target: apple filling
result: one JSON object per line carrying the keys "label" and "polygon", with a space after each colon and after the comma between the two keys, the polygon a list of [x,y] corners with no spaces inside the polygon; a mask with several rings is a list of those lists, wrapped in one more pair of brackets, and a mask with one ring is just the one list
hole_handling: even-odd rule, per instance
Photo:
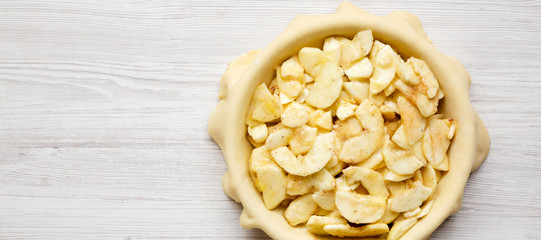
{"label": "apple filling", "polygon": [[302,48],[297,54],[276,67],[276,76],[268,86],[263,83],[256,88],[246,117],[248,137],[254,148],[249,160],[249,170],[256,189],[261,192],[266,208],[273,209],[281,205],[285,207],[284,217],[291,226],[304,224],[309,231],[317,235],[328,235],[340,237],[366,237],[381,236],[390,239],[398,239],[421,218],[428,214],[432,206],[435,189],[442,173],[449,170],[447,151],[457,127],[453,120],[437,113],[439,100],[444,97],[436,77],[424,61],[413,57],[405,60],[390,46],[374,39],[370,29],[356,33],[353,39],[336,36],[326,38],[322,49],[309,47]]}

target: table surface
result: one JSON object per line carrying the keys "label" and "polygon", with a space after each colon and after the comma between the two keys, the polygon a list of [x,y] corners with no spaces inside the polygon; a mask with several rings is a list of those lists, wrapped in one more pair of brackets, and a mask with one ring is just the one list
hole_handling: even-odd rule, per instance
{"label": "table surface", "polygon": [[[339,1],[191,1],[80,1],[72,3],[55,1],[1,1],[0,6],[0,239],[189,239],[268,239],[262,231],[241,229],[238,222],[241,206],[224,196],[220,179],[227,169],[220,150],[207,134],[207,120],[218,102],[217,96],[220,76],[232,59],[250,50],[264,48],[297,14],[322,14],[334,12]],[[487,1],[472,3],[453,1],[356,1],[356,5],[381,16],[396,10],[406,10],[418,15],[435,45],[445,54],[457,57],[472,75],[471,102],[486,124],[492,140],[490,153],[483,165],[471,175],[466,188],[461,211],[447,220],[433,235],[433,239],[541,239],[541,1]]]}

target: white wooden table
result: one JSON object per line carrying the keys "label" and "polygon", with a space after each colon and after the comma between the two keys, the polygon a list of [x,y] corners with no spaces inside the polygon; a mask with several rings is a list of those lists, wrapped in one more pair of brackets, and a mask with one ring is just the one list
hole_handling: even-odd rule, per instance
{"label": "white wooden table", "polygon": [[[207,134],[207,119],[218,102],[217,95],[220,76],[229,61],[251,49],[264,48],[298,14],[321,14],[333,12],[339,1],[161,1],[111,1],[90,0],[71,3],[60,1],[5,1],[0,1],[0,239],[268,239],[260,230],[243,230],[238,223],[241,207],[223,194],[220,180],[226,169],[221,152]],[[541,239],[541,1],[502,1],[471,3],[420,1],[357,1],[355,5],[383,16],[394,10],[408,10],[419,16],[432,40],[440,50],[461,60],[472,76],[471,99],[487,126],[492,142],[489,158],[469,179],[460,213],[448,219],[433,235],[433,239]]]}

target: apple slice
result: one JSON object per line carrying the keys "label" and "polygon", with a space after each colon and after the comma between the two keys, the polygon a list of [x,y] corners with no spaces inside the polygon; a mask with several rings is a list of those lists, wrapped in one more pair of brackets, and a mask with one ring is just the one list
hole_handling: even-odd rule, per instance
{"label": "apple slice", "polygon": [[283,112],[283,108],[278,98],[272,95],[264,83],[261,83],[256,89],[252,98],[251,104],[249,112],[252,112],[251,117],[255,120],[262,122],[269,122],[275,120],[279,118]]}
{"label": "apple slice", "polygon": [[349,221],[353,223],[361,224],[366,223],[372,223],[376,221],[382,217],[385,211],[386,205],[386,198],[382,197],[366,195],[362,195],[351,191],[346,191],[338,189],[336,195],[335,203],[341,215]]}
{"label": "apple slice", "polygon": [[304,177],[291,174],[287,175],[287,185],[286,189],[288,195],[292,196],[297,195],[302,195],[310,192],[319,191],[331,191],[335,189],[335,179],[327,170],[323,169],[318,172]]}
{"label": "apple slice", "polygon": [[317,205],[312,198],[311,194],[307,194],[297,198],[291,202],[284,212],[284,216],[288,222],[291,226],[295,226],[302,223],[306,223],[308,220],[317,209]]}
{"label": "apple slice", "polygon": [[342,80],[343,73],[340,67],[336,63],[329,61],[324,63],[319,75],[316,77],[315,82],[306,99],[307,103],[317,108],[324,109],[332,105],[340,95],[341,89],[342,89],[343,79]]}
{"label": "apple slice", "polygon": [[267,209],[275,209],[286,197],[286,176],[283,170],[274,162],[265,146],[253,149],[249,162],[250,173],[258,190],[263,193],[263,200]]}
{"label": "apple slice", "polygon": [[360,56],[363,57],[367,56],[367,55],[370,51],[374,42],[374,41],[371,30],[365,30],[357,33],[352,40],[353,43],[357,48],[360,52]]}
{"label": "apple slice", "polygon": [[345,237],[368,237],[381,235],[389,232],[389,228],[387,224],[381,223],[373,223],[375,224],[370,224],[359,227],[354,227],[347,224],[331,224],[324,226],[323,230],[333,236],[337,236],[342,238]]}
{"label": "apple slice", "polygon": [[423,135],[426,125],[426,119],[422,116],[417,107],[409,102],[405,97],[399,97],[397,102],[403,124],[404,129],[409,145],[412,145],[424,136]]}
{"label": "apple slice", "polygon": [[373,60],[374,67],[374,71],[372,76],[370,79],[370,94],[376,94],[380,92],[386,88],[391,82],[394,78],[396,73],[396,60],[397,56],[393,49],[388,45],[386,45],[382,48],[381,48]]}
{"label": "apple slice", "polygon": [[398,212],[404,212],[412,210],[420,206],[432,193],[432,189],[423,185],[420,181],[414,182],[412,187],[408,189],[393,197],[391,203],[391,210]]}
{"label": "apple slice", "polygon": [[271,151],[271,155],[276,162],[288,173],[300,176],[307,176],[321,170],[327,163],[331,159],[334,147],[334,133],[327,133],[317,136],[312,147],[308,153],[303,158],[301,154],[297,157],[286,147],[281,147]]}
{"label": "apple slice", "polygon": [[327,216],[318,216],[314,215],[309,218],[309,219],[306,224],[306,226],[310,232],[311,232],[318,235],[328,235],[328,234],[324,229],[324,227],[328,225],[343,224],[347,224],[347,220],[341,217]]}
{"label": "apple slice", "polygon": [[364,100],[357,108],[356,113],[357,117],[361,123],[362,127],[364,128],[364,132],[360,135],[349,139],[344,143],[338,159],[348,163],[354,164],[365,160],[377,150],[381,146],[383,137],[383,118],[378,107],[368,100]]}

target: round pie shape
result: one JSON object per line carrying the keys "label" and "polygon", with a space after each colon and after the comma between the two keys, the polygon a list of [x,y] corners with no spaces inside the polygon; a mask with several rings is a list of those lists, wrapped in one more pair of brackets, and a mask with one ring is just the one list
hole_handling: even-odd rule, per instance
{"label": "round pie shape", "polygon": [[263,50],[252,51],[230,63],[222,77],[219,95],[221,100],[209,121],[209,133],[222,150],[228,169],[222,180],[223,187],[225,194],[234,200],[241,203],[244,208],[240,217],[240,225],[245,228],[259,228],[275,239],[337,239],[333,237],[318,236],[311,233],[303,226],[291,227],[283,217],[283,206],[270,211],[265,207],[262,197],[253,184],[248,169],[248,160],[253,148],[246,137],[245,117],[255,88],[263,82],[268,84],[273,78],[276,67],[304,47],[321,47],[325,38],[336,35],[350,38],[360,30],[372,29],[374,38],[392,46],[405,58],[412,56],[424,60],[431,68],[438,80],[445,97],[439,104],[439,112],[454,119],[457,124],[456,134],[448,151],[450,166],[448,172],[443,175],[435,191],[435,200],[431,211],[404,234],[400,239],[426,239],[447,217],[458,212],[460,208],[463,192],[470,173],[476,169],[487,156],[490,143],[488,133],[484,124],[472,107],[469,98],[470,77],[460,62],[439,52],[428,38],[416,16],[406,12],[394,12],[384,17],[378,16],[362,10],[344,1],[334,14],[311,16],[302,15],[295,18],[283,32]]}

